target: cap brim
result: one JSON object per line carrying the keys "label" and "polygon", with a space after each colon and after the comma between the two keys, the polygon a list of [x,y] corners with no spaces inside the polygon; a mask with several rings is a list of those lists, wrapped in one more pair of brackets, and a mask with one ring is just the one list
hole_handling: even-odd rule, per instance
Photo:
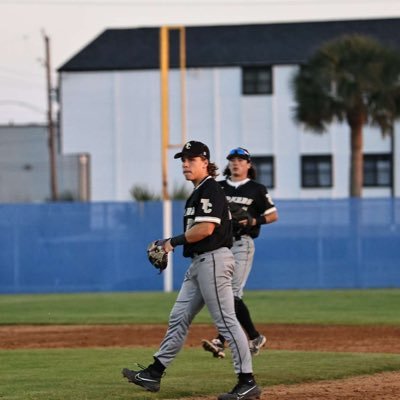
{"label": "cap brim", "polygon": [[182,157],[183,153],[182,152],[178,152],[180,153],[176,153],[174,156],[174,159],[177,159]]}
{"label": "cap brim", "polygon": [[235,154],[233,155],[228,155],[226,158],[227,160],[231,160],[233,158],[240,158],[245,160],[250,161],[250,156],[244,155]]}

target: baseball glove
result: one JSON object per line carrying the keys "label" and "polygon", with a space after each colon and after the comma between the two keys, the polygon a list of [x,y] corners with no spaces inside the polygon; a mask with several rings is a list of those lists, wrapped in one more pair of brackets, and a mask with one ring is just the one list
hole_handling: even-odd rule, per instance
{"label": "baseball glove", "polygon": [[[246,233],[251,227],[252,222],[252,218],[250,214],[238,204],[233,202],[229,204],[230,210],[232,217],[232,223],[234,236],[239,236]],[[242,221],[247,221],[247,225],[245,222]]]}
{"label": "baseball glove", "polygon": [[233,221],[236,222],[243,221],[247,221],[247,225],[251,225],[252,219],[251,215],[237,203],[229,203],[229,205]]}
{"label": "baseball glove", "polygon": [[168,253],[166,252],[164,247],[165,243],[168,239],[161,239],[152,242],[148,245],[147,252],[148,258],[151,264],[157,269],[158,269],[160,274],[167,268],[168,262]]}

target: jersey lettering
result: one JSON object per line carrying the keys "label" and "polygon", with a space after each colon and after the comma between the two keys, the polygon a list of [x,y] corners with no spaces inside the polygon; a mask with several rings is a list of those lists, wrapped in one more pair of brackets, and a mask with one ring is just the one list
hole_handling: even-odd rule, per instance
{"label": "jersey lettering", "polygon": [[191,228],[194,224],[194,219],[190,218],[189,217],[186,221],[186,227],[185,232]]}
{"label": "jersey lettering", "polygon": [[210,199],[202,199],[200,200],[202,204],[202,208],[205,214],[208,214],[212,212],[212,203],[208,200]]}
{"label": "jersey lettering", "polygon": [[183,215],[187,216],[190,216],[195,214],[195,208],[193,207],[188,207],[187,209],[186,207],[185,214]]}
{"label": "jersey lettering", "polygon": [[233,196],[226,196],[228,200],[228,202],[233,202],[239,204],[247,205],[248,206],[252,204],[254,200],[250,198],[245,197]]}
{"label": "jersey lettering", "polygon": [[274,205],[271,195],[268,193],[266,195],[267,200],[270,205]]}

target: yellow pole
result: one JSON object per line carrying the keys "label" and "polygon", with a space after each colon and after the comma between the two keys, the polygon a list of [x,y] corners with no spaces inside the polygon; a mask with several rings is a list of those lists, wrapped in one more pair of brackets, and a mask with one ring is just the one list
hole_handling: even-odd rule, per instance
{"label": "yellow pole", "polygon": [[161,89],[161,128],[162,138],[161,142],[162,174],[162,196],[164,200],[169,200],[167,172],[168,167],[167,156],[167,152],[169,144],[169,93],[168,80],[169,58],[169,32],[167,27],[160,27],[160,55]]}
{"label": "yellow pole", "polygon": [[181,83],[181,124],[182,144],[186,142],[187,140],[186,114],[186,40],[185,27],[180,27],[180,61]]}
{"label": "yellow pole", "polygon": [[[186,112],[185,108],[186,102],[186,86],[185,81],[186,59],[185,27],[169,27],[165,26],[160,28],[160,75],[161,97],[161,129],[162,137],[161,141],[162,171],[162,186],[163,208],[163,237],[171,237],[172,233],[172,207],[168,191],[168,163],[167,159],[168,153],[168,149],[175,146],[171,145],[169,139],[169,86],[168,82],[169,68],[169,29],[179,29],[180,37],[180,60],[181,82],[181,125],[182,143],[186,142]],[[168,260],[169,267],[164,275],[164,291],[169,292],[173,291],[173,265],[172,252],[168,254],[169,262]]]}
{"label": "yellow pole", "polygon": [[[167,27],[160,27],[160,68],[161,104],[161,131],[162,179],[163,216],[163,237],[171,237],[172,225],[172,216],[171,207],[168,190],[168,163],[167,159],[169,140],[169,88],[168,81],[169,59],[169,32]],[[164,275],[164,292],[171,292],[173,288],[172,282],[173,280],[173,265],[172,252],[170,252],[168,256],[168,263],[169,267]]]}
{"label": "yellow pole", "polygon": [[[161,129],[162,139],[161,143],[162,177],[162,195],[163,199],[169,199],[168,186],[168,149],[181,146],[187,141],[186,110],[186,42],[185,27],[172,27],[164,26],[160,28],[160,65],[161,87]],[[181,92],[181,143],[174,145],[170,143],[169,136],[169,84],[168,80],[169,70],[169,31],[173,29],[179,30],[179,58],[180,70]]]}

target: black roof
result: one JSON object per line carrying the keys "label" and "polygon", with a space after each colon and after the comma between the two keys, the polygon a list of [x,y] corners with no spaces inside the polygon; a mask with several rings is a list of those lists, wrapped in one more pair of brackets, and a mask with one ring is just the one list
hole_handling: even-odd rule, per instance
{"label": "black roof", "polygon": [[[400,18],[391,19],[375,19],[263,24],[205,26],[191,26],[186,28],[187,67],[214,67],[218,66],[296,64],[303,63],[323,43],[338,36],[356,33],[371,36],[386,45],[400,49]],[[159,27],[116,29],[107,29],[68,61],[60,67],[58,71],[90,71],[152,69],[159,69]],[[170,67],[178,67],[179,32],[173,29],[170,33]]]}

